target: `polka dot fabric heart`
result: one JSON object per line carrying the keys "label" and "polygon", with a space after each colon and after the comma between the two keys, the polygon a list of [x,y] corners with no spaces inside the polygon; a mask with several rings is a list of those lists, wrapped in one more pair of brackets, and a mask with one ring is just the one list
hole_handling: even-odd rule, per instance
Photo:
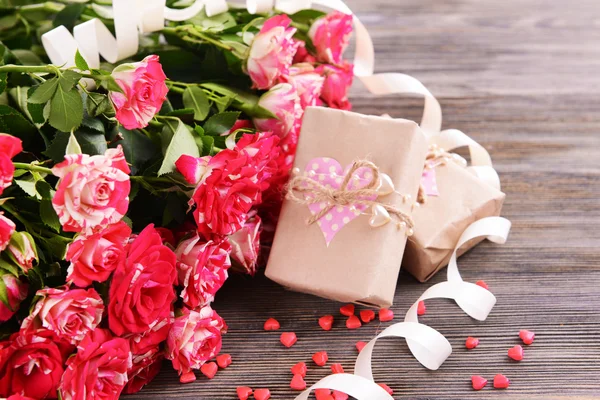
{"label": "polka dot fabric heart", "polygon": [[[348,165],[344,170],[339,162],[331,158],[324,157],[314,159],[309,162],[305,170],[305,175],[311,177],[318,182],[328,188],[340,189],[347,172],[351,169],[352,165]],[[346,225],[359,216],[369,207],[363,205],[349,206],[343,206],[337,205],[321,218],[317,223],[324,235],[328,247],[337,233]],[[367,168],[360,168],[353,175],[348,185],[347,189],[354,190],[362,188],[368,185],[372,179],[372,172]],[[314,216],[329,205],[325,202],[307,205]],[[373,200],[377,197],[372,197],[365,200]]]}
{"label": "polka dot fabric heart", "polygon": [[431,168],[432,169],[425,169],[422,176],[421,180],[421,184],[423,187],[424,191],[427,196],[438,196],[440,195],[437,184],[437,180],[436,173],[435,169]]}

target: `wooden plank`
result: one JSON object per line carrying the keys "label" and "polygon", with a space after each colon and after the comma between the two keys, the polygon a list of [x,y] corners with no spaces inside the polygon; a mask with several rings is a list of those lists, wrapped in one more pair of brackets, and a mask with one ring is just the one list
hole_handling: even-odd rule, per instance
{"label": "wooden plank", "polygon": [[[455,351],[439,371],[429,371],[420,366],[401,341],[382,340],[375,351],[374,369],[377,380],[393,387],[396,398],[474,399],[493,398],[583,399],[600,395],[597,378],[600,371],[600,180],[600,45],[600,9],[595,0],[566,3],[556,0],[512,0],[501,2],[470,0],[349,0],[348,4],[359,14],[373,35],[377,52],[377,71],[401,71],[421,79],[440,99],[444,112],[444,127],[462,129],[490,150],[507,196],[504,215],[513,221],[512,235],[505,246],[484,243],[458,260],[465,281],[486,280],[499,301],[486,322],[472,321],[453,302],[438,300],[427,302],[428,313],[421,319],[447,336]],[[224,351],[233,355],[233,364],[210,382],[200,375],[196,383],[182,386],[168,364],[151,385],[129,399],[169,398],[190,399],[235,399],[235,386],[270,387],[274,399],[294,399],[295,393],[289,389],[289,367],[299,361],[309,361],[314,351],[327,350],[332,362],[341,362],[349,372],[356,357],[355,342],[373,337],[381,328],[376,322],[355,331],[347,331],[337,311],[339,304],[286,290],[262,278],[233,277],[218,296],[215,307],[231,327],[224,340]],[[422,100],[394,96],[375,98],[357,86],[352,95],[356,111],[375,114],[387,112],[396,117],[420,118]],[[394,308],[398,320],[427,287],[401,272]],[[501,393],[490,388],[476,393],[470,387],[470,376],[477,373],[491,380],[496,373],[503,373],[511,379],[511,388]],[[291,349],[282,349],[276,332],[262,332],[262,323],[269,317],[279,318],[285,331],[296,331],[300,341]],[[508,360],[506,350],[519,342],[517,332],[525,327],[537,333],[535,344],[525,348],[525,359],[519,363]],[[322,332],[316,322],[319,316],[333,314],[337,317],[332,332]],[[310,366],[307,381],[311,383],[328,374],[329,369]],[[477,350],[465,351],[463,344],[468,335],[482,339]],[[443,271],[431,283],[444,281]]]}

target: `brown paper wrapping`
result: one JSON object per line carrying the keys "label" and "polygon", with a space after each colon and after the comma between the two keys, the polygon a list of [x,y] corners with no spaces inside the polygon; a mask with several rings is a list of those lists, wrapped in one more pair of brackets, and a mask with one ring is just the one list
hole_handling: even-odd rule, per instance
{"label": "brown paper wrapping", "polygon": [[[266,270],[266,276],[290,289],[343,302],[352,302],[379,307],[389,307],[392,303],[406,241],[406,231],[398,229],[394,223],[373,229],[369,224],[369,216],[361,215],[342,228],[328,247],[318,224],[306,225],[311,214],[308,207],[285,199]],[[310,107],[305,113],[294,167],[302,171],[312,159],[320,157],[335,158],[344,168],[357,159],[367,159],[379,167],[381,172],[388,174],[392,179],[397,191],[415,197],[418,191],[423,165],[427,150],[427,141],[417,124],[407,120],[394,120],[319,107]],[[391,194],[377,200],[395,206],[410,215],[410,204],[403,204],[401,195]]]}
{"label": "brown paper wrapping", "polygon": [[[467,169],[450,161],[445,165],[436,167],[437,186],[439,190],[440,196],[429,196],[425,204],[413,211],[413,218],[415,222],[415,233],[408,241],[402,267],[423,283],[428,280],[447,264],[461,235],[468,226],[478,220],[486,217],[499,216],[505,198],[505,194],[482,181]],[[458,257],[480,242],[483,238],[478,240],[470,241],[458,251]]]}

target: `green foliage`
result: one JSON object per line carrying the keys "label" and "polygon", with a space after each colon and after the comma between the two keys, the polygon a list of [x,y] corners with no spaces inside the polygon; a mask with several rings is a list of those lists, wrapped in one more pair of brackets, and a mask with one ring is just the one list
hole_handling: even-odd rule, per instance
{"label": "green foliage", "polygon": [[310,25],[317,19],[326,15],[326,13],[318,10],[310,9],[306,9],[289,16],[293,21],[300,24]]}
{"label": "green foliage", "polygon": [[235,112],[231,111],[229,112],[224,112],[214,115],[210,118],[206,122],[203,127],[205,134],[211,136],[220,136],[230,131],[233,126],[239,117],[241,112]]}
{"label": "green foliage", "polygon": [[58,216],[55,211],[52,205],[52,199],[54,192],[49,184],[43,180],[39,180],[35,185],[37,192],[41,195],[42,199],[40,202],[40,216],[43,223],[54,231],[54,232],[59,233],[61,228],[60,222]]}
{"label": "green foliage", "polygon": [[70,31],[72,31],[74,26],[81,15],[85,9],[86,5],[82,3],[76,3],[65,6],[66,7],[56,14],[53,22],[53,26],[56,27],[63,25]]}
{"label": "green foliage", "polygon": [[[104,154],[108,148],[105,136],[105,132],[104,125],[98,120],[86,117],[79,128],[74,131],[74,135],[81,148],[81,151],[86,154],[93,155]],[[56,132],[55,136],[50,145],[44,154],[52,159],[56,163],[63,162],[69,140],[70,132]]]}
{"label": "green foliage", "polygon": [[78,69],[82,71],[86,71],[90,69],[88,63],[78,50],[77,51],[75,57],[75,64]]}
{"label": "green foliage", "polygon": [[126,159],[131,169],[131,174],[137,174],[147,162],[160,156],[160,150],[156,144],[149,138],[138,130],[127,130],[121,126],[115,127],[108,133],[108,138],[111,143],[110,147],[122,146]]}
{"label": "green foliage", "polygon": [[23,142],[23,146],[28,146],[35,136],[37,131],[34,125],[23,116],[20,112],[9,106],[0,104],[0,132],[11,134],[20,138]]}
{"label": "green foliage", "polygon": [[194,119],[197,121],[204,121],[207,117],[210,111],[210,104],[208,98],[202,89],[196,86],[190,86],[185,89],[183,96],[183,103],[185,107],[194,110]]}
{"label": "green foliage", "polygon": [[33,88],[33,93],[28,99],[28,103],[40,104],[48,102],[55,94],[59,84],[59,78],[52,78]]}
{"label": "green foliage", "polygon": [[104,114],[108,116],[115,116],[115,111],[111,101],[110,100],[107,95],[101,93],[91,92],[87,94],[86,103],[86,107],[88,114],[92,117],[96,117],[100,115]]}
{"label": "green foliage", "polygon": [[175,163],[179,158],[180,156],[185,154],[195,157],[199,157],[199,152],[192,134],[186,125],[182,122],[178,120],[175,124],[165,126],[166,130],[171,132],[166,132],[166,137],[170,136],[169,143],[165,150],[164,159],[158,172],[159,176],[176,171]]}
{"label": "green foliage", "polygon": [[83,117],[83,103],[79,92],[74,88],[66,91],[61,83],[60,83],[51,101],[51,106],[49,116],[49,123],[55,128],[60,131],[67,132],[77,128],[81,124]]}

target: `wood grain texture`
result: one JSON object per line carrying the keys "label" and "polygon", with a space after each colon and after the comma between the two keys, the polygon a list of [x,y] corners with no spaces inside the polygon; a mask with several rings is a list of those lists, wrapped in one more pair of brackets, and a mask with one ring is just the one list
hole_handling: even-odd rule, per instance
{"label": "wood grain texture", "polygon": [[[465,281],[486,280],[499,301],[486,322],[471,321],[453,302],[437,300],[427,302],[428,311],[421,321],[441,331],[452,344],[455,351],[439,371],[428,371],[419,365],[402,341],[381,340],[375,350],[374,369],[377,380],[393,387],[397,399],[535,398],[542,399],[580,399],[600,396],[600,245],[600,4],[595,0],[564,2],[556,0],[370,0],[347,0],[370,30],[376,44],[378,72],[403,72],[419,78],[441,101],[444,112],[444,127],[462,129],[490,151],[508,197],[503,214],[514,223],[510,239],[504,247],[485,242],[458,260]],[[202,376],[193,384],[181,385],[168,364],[150,386],[128,399],[235,399],[235,386],[270,387],[274,399],[293,399],[296,395],[289,389],[290,367],[298,361],[309,361],[314,351],[327,350],[332,361],[341,362],[350,372],[356,356],[355,341],[371,339],[381,328],[375,322],[356,331],[346,331],[342,317],[336,319],[332,332],[322,332],[316,323],[319,316],[338,313],[339,304],[306,295],[288,292],[262,277],[253,280],[237,276],[229,281],[214,305],[231,329],[224,339],[224,351],[232,355],[234,363],[210,382]],[[422,101],[395,97],[372,97],[359,87],[352,91],[355,111],[419,119]],[[398,320],[427,287],[402,272],[393,308]],[[500,372],[512,379],[510,389],[500,392],[491,388],[475,393],[470,387],[470,375],[479,374],[491,379]],[[279,318],[284,330],[296,331],[300,341],[291,349],[282,349],[276,333],[262,332],[262,323],[269,317]],[[537,332],[535,344],[525,348],[525,359],[519,363],[509,361],[505,351],[519,342],[518,330],[526,328]],[[307,380],[311,384],[329,373],[327,368],[310,367]],[[466,336],[480,337],[481,345],[471,352],[463,349]],[[443,271],[430,284],[445,280]]]}

